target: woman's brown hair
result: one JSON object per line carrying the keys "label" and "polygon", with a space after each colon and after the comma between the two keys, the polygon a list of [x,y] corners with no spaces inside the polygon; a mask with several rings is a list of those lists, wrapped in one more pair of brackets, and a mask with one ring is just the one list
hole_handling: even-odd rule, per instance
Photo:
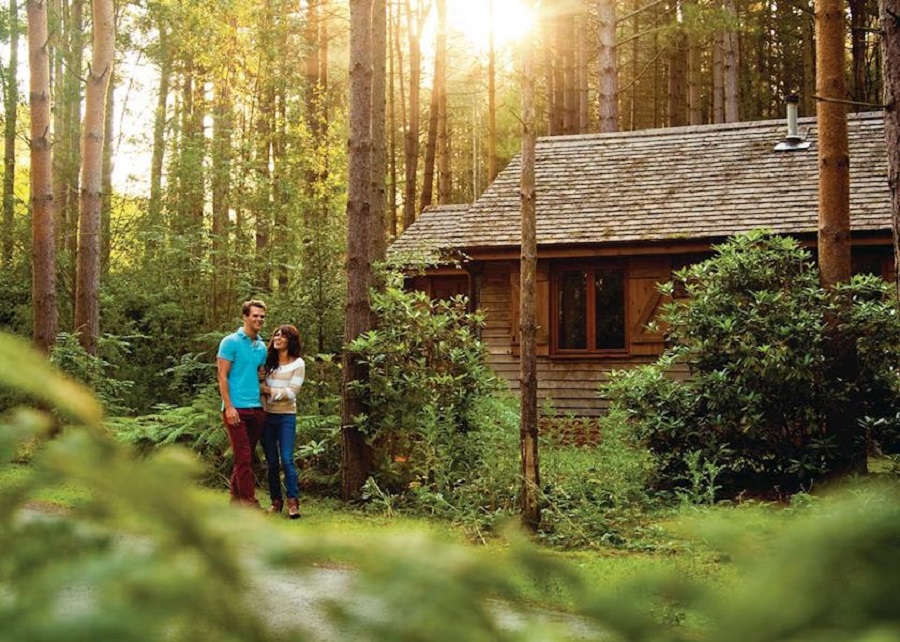
{"label": "woman's brown hair", "polygon": [[300,357],[301,351],[300,337],[298,329],[294,326],[289,324],[285,324],[277,327],[273,333],[268,345],[265,369],[266,373],[270,373],[279,367],[279,357],[278,352],[274,347],[274,340],[277,334],[287,338],[287,354],[293,359]]}

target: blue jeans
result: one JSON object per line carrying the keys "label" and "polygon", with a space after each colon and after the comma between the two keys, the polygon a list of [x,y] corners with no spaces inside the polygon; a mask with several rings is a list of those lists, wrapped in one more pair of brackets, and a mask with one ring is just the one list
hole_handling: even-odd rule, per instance
{"label": "blue jeans", "polygon": [[267,413],[262,439],[267,467],[267,474],[270,498],[279,501],[282,497],[280,475],[280,467],[284,470],[284,484],[288,498],[298,498],[298,477],[293,457],[296,435],[296,415],[292,413],[286,414]]}

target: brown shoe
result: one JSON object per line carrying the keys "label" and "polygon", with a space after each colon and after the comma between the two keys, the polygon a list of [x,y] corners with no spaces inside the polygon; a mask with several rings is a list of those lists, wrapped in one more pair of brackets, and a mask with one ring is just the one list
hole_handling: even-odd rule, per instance
{"label": "brown shoe", "polygon": [[272,499],[272,505],[268,509],[268,513],[276,515],[281,515],[283,508],[283,499]]}
{"label": "brown shoe", "polygon": [[300,519],[299,502],[297,498],[287,498],[288,514],[289,519]]}

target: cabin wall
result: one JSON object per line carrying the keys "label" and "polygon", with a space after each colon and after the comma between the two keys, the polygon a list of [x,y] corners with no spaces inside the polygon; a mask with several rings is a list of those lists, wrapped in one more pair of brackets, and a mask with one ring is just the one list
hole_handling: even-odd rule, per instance
{"label": "cabin wall", "polygon": [[[599,396],[598,387],[608,380],[610,371],[652,363],[661,350],[661,344],[651,349],[639,349],[643,354],[612,358],[589,357],[569,358],[552,357],[546,354],[537,356],[538,398],[542,411],[559,415],[596,416],[604,414],[609,404]],[[482,337],[488,351],[490,365],[496,374],[506,381],[511,390],[519,391],[520,364],[515,337],[518,321],[515,311],[517,300],[515,288],[511,286],[511,274],[517,274],[517,262],[488,262],[475,280],[479,308],[485,312],[486,322]],[[684,373],[673,373],[680,377]]]}

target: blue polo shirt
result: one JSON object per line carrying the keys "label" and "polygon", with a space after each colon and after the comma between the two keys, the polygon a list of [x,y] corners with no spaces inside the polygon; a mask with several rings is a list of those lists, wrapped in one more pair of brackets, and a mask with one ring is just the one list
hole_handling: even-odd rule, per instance
{"label": "blue polo shirt", "polygon": [[245,333],[242,326],[237,331],[224,337],[220,343],[217,357],[231,361],[232,365],[228,377],[229,392],[233,406],[238,409],[255,408],[261,408],[262,404],[259,389],[258,368],[265,364],[267,353],[266,345],[260,337],[253,339]]}

